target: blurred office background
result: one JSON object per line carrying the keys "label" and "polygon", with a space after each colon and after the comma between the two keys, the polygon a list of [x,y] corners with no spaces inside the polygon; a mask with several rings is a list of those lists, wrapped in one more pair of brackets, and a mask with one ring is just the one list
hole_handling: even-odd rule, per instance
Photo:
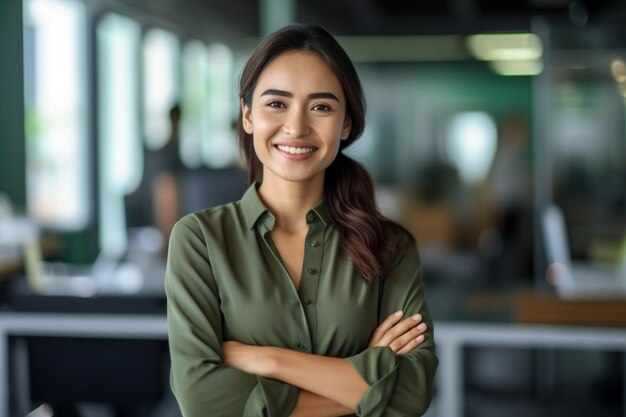
{"label": "blurred office background", "polygon": [[[421,252],[429,306],[437,323],[548,326],[555,332],[577,329],[604,330],[623,338],[626,325],[626,291],[601,300],[567,301],[557,294],[541,220],[548,206],[559,206],[567,229],[567,248],[575,262],[602,263],[626,280],[626,3],[622,0],[447,0],[442,2],[293,0],[3,0],[0,4],[0,294],[3,317],[26,312],[41,314],[148,314],[161,317],[164,253],[167,237],[159,227],[152,180],[166,170],[175,181],[176,216],[238,198],[245,186],[233,128],[238,115],[237,74],[261,36],[291,22],[319,23],[336,35],[356,64],[367,95],[368,117],[365,134],[347,153],[365,165],[375,179],[380,208],[415,234]],[[32,415],[52,415],[42,404],[62,403],[53,415],[176,415],[167,388],[167,357],[162,340],[145,346],[101,341],[76,347],[75,339],[21,335],[7,335],[8,358],[22,358],[3,377],[7,409],[14,415],[37,409]],[[626,345],[582,350],[575,339],[564,346],[473,346],[462,349],[462,381],[439,380],[435,398],[443,385],[460,384],[463,393],[462,416],[626,416]],[[120,348],[117,358],[131,362],[139,352],[151,352],[133,376],[142,381],[142,369],[152,368],[153,391],[136,394],[146,401],[126,407],[114,396],[91,396],[84,386],[54,382],[65,366],[70,367],[82,350],[95,349],[83,369],[111,359],[110,350]],[[448,417],[445,406],[435,402],[428,416]],[[79,391],[80,395],[48,389],[47,384]],[[86,278],[54,286],[70,275]],[[176,104],[181,111],[174,121],[171,111]],[[46,355],[61,365],[55,370]]]}

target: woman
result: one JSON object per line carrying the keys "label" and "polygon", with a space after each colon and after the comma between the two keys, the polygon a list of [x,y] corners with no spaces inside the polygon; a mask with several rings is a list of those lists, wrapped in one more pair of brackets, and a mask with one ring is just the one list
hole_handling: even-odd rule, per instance
{"label": "woman", "polygon": [[426,307],[419,260],[413,240],[404,229],[381,216],[375,206],[372,181],[363,168],[340,152],[363,133],[365,106],[360,82],[351,61],[331,35],[318,26],[290,26],[271,35],[253,52],[242,73],[240,88],[241,106],[238,138],[248,165],[251,186],[240,201],[189,215],[177,223],[171,237],[166,282],[172,366],[172,387],[184,416],[336,416],[354,414],[362,416],[418,416],[429,407],[436,364],[431,321]]}

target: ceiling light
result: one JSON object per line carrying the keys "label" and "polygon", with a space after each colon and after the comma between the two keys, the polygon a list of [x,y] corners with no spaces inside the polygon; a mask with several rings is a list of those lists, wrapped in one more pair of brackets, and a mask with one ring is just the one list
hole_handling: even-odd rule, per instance
{"label": "ceiling light", "polygon": [[534,76],[540,74],[543,68],[542,62],[538,60],[519,60],[517,61],[505,60],[503,61],[493,61],[489,63],[491,67],[497,74],[507,76]]}
{"label": "ceiling light", "polygon": [[543,50],[541,41],[537,35],[529,33],[523,33],[519,34],[482,34],[469,36],[467,39],[467,45],[472,55],[478,59],[491,61],[518,60],[528,60],[537,59],[542,56]]}

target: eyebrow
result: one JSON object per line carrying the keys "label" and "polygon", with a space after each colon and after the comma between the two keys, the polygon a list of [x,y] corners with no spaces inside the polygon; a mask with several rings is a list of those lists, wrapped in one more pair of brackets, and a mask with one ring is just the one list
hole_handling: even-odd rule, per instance
{"label": "eyebrow", "polygon": [[[260,95],[261,97],[271,95],[281,96],[290,98],[294,96],[292,93],[287,91],[275,89],[267,89]],[[312,93],[307,96],[308,99],[318,99],[322,98],[331,99],[339,102],[338,97],[334,94],[330,92],[315,92],[317,93]]]}

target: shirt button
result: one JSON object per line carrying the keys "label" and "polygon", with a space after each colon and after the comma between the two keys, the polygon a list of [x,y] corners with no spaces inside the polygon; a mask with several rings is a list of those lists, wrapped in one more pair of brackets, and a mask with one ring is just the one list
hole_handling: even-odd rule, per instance
{"label": "shirt button", "polygon": [[303,342],[299,342],[298,345],[298,349],[302,350],[306,350],[307,349],[307,345]]}
{"label": "shirt button", "polygon": [[306,217],[306,218],[308,222],[312,222],[315,221],[316,217],[314,213],[308,213]]}
{"label": "shirt button", "polygon": [[319,247],[320,244],[319,241],[315,240],[312,240],[310,243],[311,247],[315,248]]}
{"label": "shirt button", "polygon": [[303,304],[307,306],[308,306],[313,302],[308,298],[304,298],[303,300]]}
{"label": "shirt button", "polygon": [[307,272],[312,275],[315,275],[317,272],[318,271],[314,268],[307,268]]}

